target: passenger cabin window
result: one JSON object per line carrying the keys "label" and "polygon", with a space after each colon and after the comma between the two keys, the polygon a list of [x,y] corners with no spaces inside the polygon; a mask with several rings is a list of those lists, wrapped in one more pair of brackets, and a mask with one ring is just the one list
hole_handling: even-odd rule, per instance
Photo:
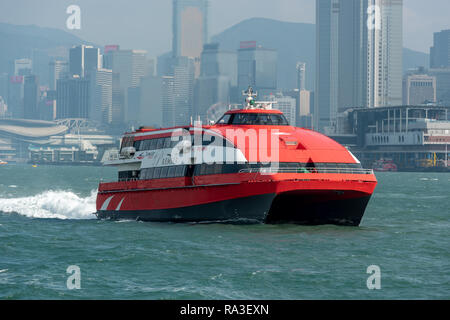
{"label": "passenger cabin window", "polygon": [[233,114],[226,114],[216,123],[221,124],[244,125],[257,125],[288,126],[289,123],[283,114],[254,113],[237,113]]}

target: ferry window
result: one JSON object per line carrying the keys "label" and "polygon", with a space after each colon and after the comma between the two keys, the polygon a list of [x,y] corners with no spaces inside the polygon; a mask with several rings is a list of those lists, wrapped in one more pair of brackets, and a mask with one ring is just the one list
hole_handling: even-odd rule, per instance
{"label": "ferry window", "polygon": [[285,115],[279,114],[266,114],[260,113],[262,114],[252,113],[238,113],[240,114],[235,114],[231,121],[235,125],[270,125],[285,126],[290,125],[284,116]]}
{"label": "ferry window", "polygon": [[168,172],[168,167],[162,167],[161,172],[160,178],[167,178]]}
{"label": "ferry window", "polygon": [[177,166],[176,169],[176,177],[181,177],[185,176],[186,166]]}
{"label": "ferry window", "polygon": [[142,150],[141,147],[143,141],[135,141],[134,143],[134,147],[136,151],[140,151]]}
{"label": "ferry window", "polygon": [[159,138],[157,139],[156,140],[156,145],[155,149],[160,149],[162,148],[164,143],[164,139],[163,138]]}
{"label": "ferry window", "polygon": [[176,167],[174,166],[170,166],[172,167],[169,167],[168,173],[168,177],[171,178],[176,177]]}
{"label": "ferry window", "polygon": [[164,144],[163,148],[165,149],[170,148],[171,142],[171,138],[169,137],[165,138],[164,139]]}
{"label": "ferry window", "polygon": [[218,123],[216,124],[229,124],[229,123],[231,116],[230,114],[226,114],[216,122]]}
{"label": "ferry window", "polygon": [[154,169],[153,179],[159,179],[161,174],[161,167],[158,167]]}
{"label": "ferry window", "polygon": [[153,179],[153,176],[154,168],[150,168],[148,169],[147,170],[146,179],[148,180]]}

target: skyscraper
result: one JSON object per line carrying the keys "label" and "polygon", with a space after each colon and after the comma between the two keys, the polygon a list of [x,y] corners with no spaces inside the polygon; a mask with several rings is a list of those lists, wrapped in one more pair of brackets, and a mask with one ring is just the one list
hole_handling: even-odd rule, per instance
{"label": "skyscraper", "polygon": [[147,64],[147,57],[146,59],[147,52],[143,50],[117,50],[112,52],[112,63],[111,61],[112,72],[119,75],[119,88],[123,95],[123,102],[124,104],[122,108],[123,112],[123,122],[134,121],[138,119],[139,115],[132,110],[128,110],[128,88],[134,88],[139,87],[140,83],[142,77],[146,76],[146,72],[148,71]]}
{"label": "skyscraper", "polygon": [[58,60],[54,60],[49,63],[49,86],[51,90],[56,90],[56,88],[57,80],[60,79],[65,76],[68,76],[69,69],[69,65],[67,61]]}
{"label": "skyscraper", "polygon": [[94,71],[101,67],[101,58],[99,48],[95,48],[91,46],[80,45],[70,49],[69,54],[69,70],[71,76],[78,75],[79,77],[83,77],[87,76],[90,71]]}
{"label": "skyscraper", "polygon": [[173,0],[173,57],[186,56],[188,57],[199,58],[203,48],[203,45],[208,42],[208,0]]}
{"label": "skyscraper", "polygon": [[368,0],[316,0],[316,90],[317,96],[314,115],[316,129],[323,131],[327,127],[332,126],[340,109],[347,107],[361,106],[365,105],[365,79],[367,52],[367,16]]}
{"label": "skyscraper", "polygon": [[371,0],[375,8],[379,8],[380,14],[380,18],[379,27],[375,26],[368,34],[368,76],[367,105],[370,107],[393,106],[397,106],[402,104],[402,83],[403,75],[402,70],[403,42],[403,0]]}
{"label": "skyscraper", "polygon": [[436,102],[436,77],[423,74],[414,74],[405,76],[404,81],[403,87],[404,91],[403,98],[403,105],[419,105],[427,103],[432,103]]}
{"label": "skyscraper", "polygon": [[14,62],[14,75],[17,76],[23,76],[30,75],[32,72],[32,66],[33,68],[32,60],[30,59],[25,58],[23,59],[16,59]]}
{"label": "skyscraper", "polygon": [[297,89],[302,90],[306,90],[306,86],[305,88],[306,82],[306,63],[302,62],[298,62],[296,66],[297,72]]}
{"label": "skyscraper", "polygon": [[268,49],[257,45],[253,40],[248,42],[241,42],[240,48],[238,51],[238,89],[239,93],[245,90],[250,86],[257,91],[260,96],[272,94],[277,88],[277,51],[272,49]]}
{"label": "skyscraper", "polygon": [[208,119],[207,114],[209,109],[213,106],[215,107],[219,105],[224,106],[230,104],[230,97],[237,87],[237,56],[235,52],[223,51],[219,49],[219,44],[215,43],[213,44],[206,44],[202,53],[201,60],[201,76],[197,79],[195,91],[194,117],[200,116],[201,120],[205,123],[210,120],[218,120],[216,119]]}
{"label": "skyscraper", "polygon": [[89,119],[95,120],[101,123],[106,123],[108,124],[112,122],[112,99],[113,83],[112,70],[100,68],[100,69],[90,72],[89,80],[90,82],[90,98],[89,115]]}
{"label": "skyscraper", "polygon": [[89,87],[90,85],[90,80],[77,76],[71,78],[59,79],[57,82],[57,110],[56,115],[57,119],[72,118],[83,118],[87,119],[89,117],[90,93]]}
{"label": "skyscraper", "polygon": [[450,68],[450,30],[444,30],[439,32],[434,33],[433,45],[430,49],[430,68]]}
{"label": "skyscraper", "polygon": [[336,125],[337,113],[352,107],[373,107],[395,105],[400,105],[402,101],[402,0],[316,0],[316,79],[314,119],[316,129],[323,131],[330,130]]}
{"label": "skyscraper", "polygon": [[39,83],[37,75],[28,75],[30,76],[25,76],[24,81],[24,119],[39,119],[38,111],[39,89]]}

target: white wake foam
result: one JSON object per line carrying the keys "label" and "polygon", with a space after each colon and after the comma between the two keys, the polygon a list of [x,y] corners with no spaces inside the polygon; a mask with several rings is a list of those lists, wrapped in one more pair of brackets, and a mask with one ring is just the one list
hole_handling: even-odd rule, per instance
{"label": "white wake foam", "polygon": [[91,219],[95,218],[94,212],[96,211],[96,199],[97,191],[92,191],[90,196],[83,198],[70,191],[47,191],[34,196],[18,198],[0,198],[0,211],[7,213],[17,213],[24,216],[35,218],[71,219]]}

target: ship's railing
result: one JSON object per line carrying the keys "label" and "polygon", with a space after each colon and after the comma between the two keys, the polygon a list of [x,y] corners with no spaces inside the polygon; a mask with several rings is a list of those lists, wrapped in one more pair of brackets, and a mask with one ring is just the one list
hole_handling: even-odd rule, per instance
{"label": "ship's railing", "polygon": [[313,167],[309,168],[303,167],[292,167],[288,168],[284,167],[283,168],[271,167],[265,167],[263,168],[253,168],[243,169],[238,172],[241,173],[256,173],[267,174],[290,173],[317,173],[340,174],[363,174],[367,175],[374,174],[374,172],[372,169],[350,168],[329,168],[323,167],[319,168]]}

